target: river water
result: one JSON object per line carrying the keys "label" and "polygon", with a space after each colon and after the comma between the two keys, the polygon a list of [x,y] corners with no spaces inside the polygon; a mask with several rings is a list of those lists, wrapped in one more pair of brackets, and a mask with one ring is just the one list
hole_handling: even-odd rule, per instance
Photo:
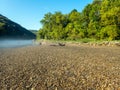
{"label": "river water", "polygon": [[0,40],[0,48],[8,48],[21,47],[25,46],[34,45],[33,40]]}

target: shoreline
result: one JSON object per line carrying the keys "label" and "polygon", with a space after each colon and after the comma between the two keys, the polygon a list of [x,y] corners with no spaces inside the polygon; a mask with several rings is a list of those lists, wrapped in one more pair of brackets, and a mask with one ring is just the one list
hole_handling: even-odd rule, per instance
{"label": "shoreline", "polygon": [[[83,43],[85,42],[81,42],[73,41],[75,42],[71,41],[56,41],[52,40],[54,41],[50,40],[46,40],[42,39],[44,40],[37,40],[33,42],[36,43],[38,45],[42,45],[55,46],[62,46],[62,45],[65,46],[83,46],[87,47],[85,46],[90,47],[120,47],[120,42],[118,41],[103,41],[99,42],[101,41],[93,42],[89,42]],[[60,45],[60,44],[61,44],[61,45]]]}

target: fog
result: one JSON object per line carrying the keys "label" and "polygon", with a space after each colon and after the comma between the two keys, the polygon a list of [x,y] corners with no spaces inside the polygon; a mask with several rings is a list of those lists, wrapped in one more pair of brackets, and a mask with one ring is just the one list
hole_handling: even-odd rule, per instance
{"label": "fog", "polygon": [[0,48],[9,48],[20,47],[24,46],[33,45],[33,40],[0,40]]}

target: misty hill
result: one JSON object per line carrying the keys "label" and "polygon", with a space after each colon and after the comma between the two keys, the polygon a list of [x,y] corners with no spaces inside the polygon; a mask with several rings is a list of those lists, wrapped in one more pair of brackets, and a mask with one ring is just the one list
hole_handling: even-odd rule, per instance
{"label": "misty hill", "polygon": [[31,32],[23,27],[16,23],[4,16],[0,14],[0,38],[5,38],[20,39],[35,39],[36,37],[36,35]]}
{"label": "misty hill", "polygon": [[38,30],[28,30],[30,31],[36,35],[37,35]]}

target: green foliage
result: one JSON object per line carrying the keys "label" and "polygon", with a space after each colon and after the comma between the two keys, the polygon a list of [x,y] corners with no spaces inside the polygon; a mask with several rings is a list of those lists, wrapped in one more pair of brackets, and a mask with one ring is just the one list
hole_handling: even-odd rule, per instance
{"label": "green foliage", "polygon": [[93,42],[94,40],[93,39],[85,38],[83,39],[81,39],[80,42],[84,43]]}
{"label": "green foliage", "polygon": [[102,28],[100,33],[101,35],[101,39],[115,40],[117,38],[118,34],[117,29],[118,31],[117,26],[107,26],[103,28]]}
{"label": "green foliage", "polygon": [[38,33],[38,37],[44,39],[64,40],[80,40],[85,38],[85,42],[87,42],[86,38],[90,38],[99,40],[104,39],[111,40],[120,39],[120,0],[93,0],[93,2],[92,4],[88,4],[83,10],[82,12],[78,12],[76,9],[74,9],[68,14],[62,14],[61,12],[49,13],[45,14],[44,18],[41,21],[42,25],[43,25],[42,29],[40,29]]}
{"label": "green foliage", "polygon": [[0,27],[2,27],[6,24],[5,23],[0,22]]}
{"label": "green foliage", "polygon": [[4,28],[5,24],[5,23],[0,22],[0,35],[4,35],[2,34],[6,33],[5,26]]}

